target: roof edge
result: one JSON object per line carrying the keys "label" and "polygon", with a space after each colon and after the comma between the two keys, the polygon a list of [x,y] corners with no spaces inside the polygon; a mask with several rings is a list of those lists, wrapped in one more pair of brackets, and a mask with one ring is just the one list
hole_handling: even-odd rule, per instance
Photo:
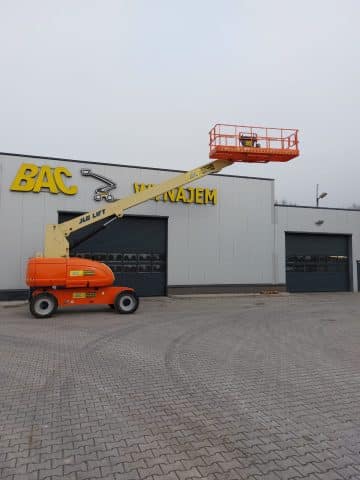
{"label": "roof edge", "polygon": [[336,210],[345,211],[356,212],[360,212],[360,209],[345,208],[337,207],[318,207],[314,206],[298,205],[286,205],[275,203],[274,206],[276,207],[295,208],[313,209],[316,210]]}
{"label": "roof edge", "polygon": [[[52,160],[65,162],[78,163],[82,163],[96,165],[103,165],[130,168],[148,170],[170,172],[179,173],[183,173],[187,171],[185,170],[169,169],[152,167],[148,167],[136,165],[131,165],[121,164],[106,162],[100,162],[80,160],[76,160],[67,158],[46,156],[12,153],[4,152],[0,152],[0,155],[12,157],[20,157],[37,159],[46,160]],[[220,176],[227,177],[239,178],[260,180],[267,181],[274,181],[274,178],[258,177],[246,176],[226,174],[215,174]]]}

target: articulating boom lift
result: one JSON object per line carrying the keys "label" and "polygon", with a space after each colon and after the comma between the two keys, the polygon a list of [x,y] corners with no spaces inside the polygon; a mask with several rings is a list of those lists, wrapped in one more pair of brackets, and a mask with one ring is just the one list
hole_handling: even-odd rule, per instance
{"label": "articulating boom lift", "polygon": [[213,161],[147,189],[111,203],[103,207],[60,224],[46,226],[44,255],[30,258],[27,265],[26,282],[30,289],[30,310],[33,316],[43,318],[51,316],[59,306],[94,304],[107,304],[119,313],[133,313],[138,307],[138,299],[135,292],[132,288],[113,285],[114,275],[111,269],[103,263],[83,258],[70,257],[69,238],[71,234],[97,222],[105,221],[103,226],[123,216],[125,211],[171,190],[192,182],[210,174],[219,172],[234,162],[265,163],[272,161],[284,162],[299,156],[297,130],[266,128],[216,124],[210,132],[210,151],[209,156]]}

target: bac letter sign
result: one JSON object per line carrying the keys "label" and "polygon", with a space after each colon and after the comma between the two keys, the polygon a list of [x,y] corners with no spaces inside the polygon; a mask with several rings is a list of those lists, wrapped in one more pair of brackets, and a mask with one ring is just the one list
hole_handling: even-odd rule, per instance
{"label": "bac letter sign", "polygon": [[78,187],[74,185],[70,186],[67,186],[64,181],[64,177],[71,178],[72,176],[68,169],[65,167],[57,167],[53,168],[48,166],[42,166],[40,167],[33,164],[27,163],[21,165],[11,185],[10,191],[31,192],[39,193],[41,190],[45,189],[54,194],[63,193],[67,195],[73,195],[77,193]]}

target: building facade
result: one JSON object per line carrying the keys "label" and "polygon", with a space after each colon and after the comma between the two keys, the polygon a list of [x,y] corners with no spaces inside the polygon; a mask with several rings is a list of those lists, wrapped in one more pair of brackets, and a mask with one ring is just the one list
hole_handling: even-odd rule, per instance
{"label": "building facade", "polygon": [[360,231],[360,211],[354,210],[307,207],[275,206],[275,224],[276,239],[275,244],[276,260],[276,282],[285,283],[288,291],[358,291],[359,287]]}
{"label": "building facade", "polygon": [[[244,177],[223,174],[209,176],[126,211],[124,217],[113,222],[106,228],[94,234],[94,227],[74,234],[71,239],[71,254],[105,262],[113,269],[117,283],[134,287],[143,296],[189,293],[231,293],[275,289],[301,291],[309,284],[314,292],[319,284],[321,290],[357,290],[357,260],[360,256],[360,212],[339,210],[274,206],[274,180]],[[128,196],[177,175],[176,171],[8,154],[0,154],[0,198],[1,240],[0,300],[26,297],[25,272],[27,259],[43,249],[45,225],[61,222],[83,213],[101,208],[114,200]]]}

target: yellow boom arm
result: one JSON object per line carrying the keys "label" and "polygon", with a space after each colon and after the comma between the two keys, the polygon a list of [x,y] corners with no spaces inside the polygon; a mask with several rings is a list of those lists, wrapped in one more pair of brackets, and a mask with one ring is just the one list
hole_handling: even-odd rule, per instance
{"label": "yellow boom arm", "polygon": [[61,224],[47,225],[46,229],[45,240],[44,256],[52,258],[69,257],[69,245],[68,238],[70,234],[101,220],[115,216],[119,218],[123,216],[125,210],[140,204],[165,193],[171,190],[192,182],[210,174],[219,172],[224,168],[234,163],[229,160],[214,160],[200,167],[176,176],[173,178],[147,189],[116,201],[101,208],[77,217]]}

